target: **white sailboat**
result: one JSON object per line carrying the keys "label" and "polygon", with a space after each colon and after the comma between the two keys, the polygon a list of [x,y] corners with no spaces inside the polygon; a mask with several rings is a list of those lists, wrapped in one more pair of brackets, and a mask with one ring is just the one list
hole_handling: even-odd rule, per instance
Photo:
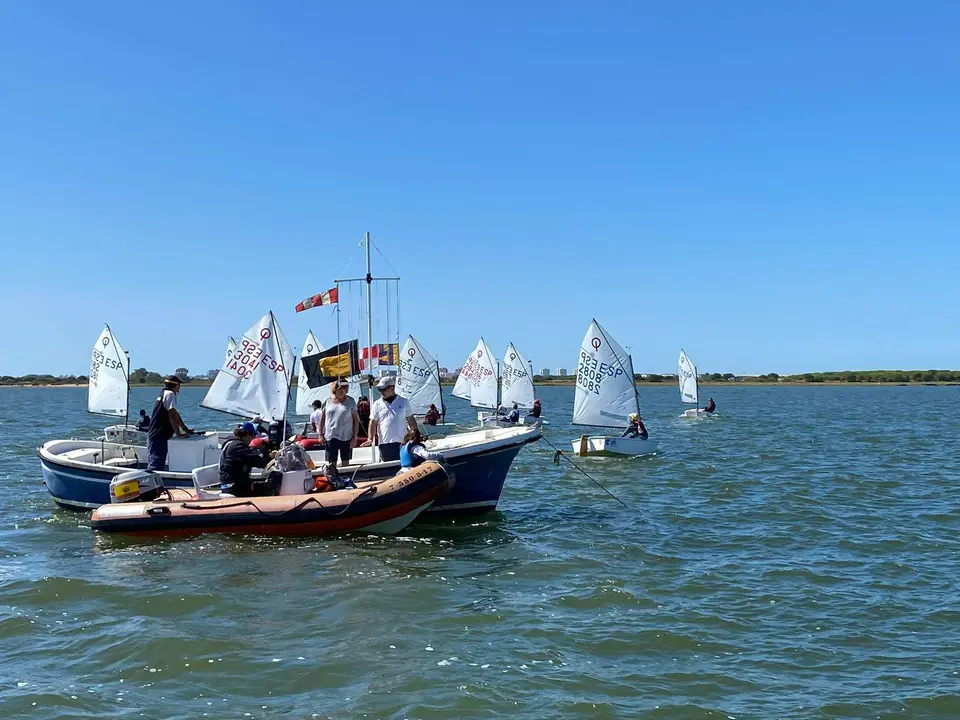
{"label": "white sailboat", "polygon": [[481,336],[474,351],[468,356],[461,370],[453,391],[453,396],[468,400],[474,408],[499,409],[499,363]]}
{"label": "white sailboat", "polygon": [[682,402],[696,405],[698,407],[686,410],[682,413],[681,417],[696,418],[708,413],[699,407],[699,392],[696,366],[681,348],[678,364],[678,378]]}
{"label": "white sailboat", "polygon": [[201,403],[204,407],[247,418],[258,415],[268,422],[285,420],[290,382],[295,357],[271,310],[247,330],[236,345],[233,354],[225,358],[224,363]]}
{"label": "white sailboat", "polygon": [[411,334],[405,342],[400,352],[396,392],[407,400],[415,415],[425,415],[432,404],[441,412],[440,425],[446,425],[445,414],[438,362],[422,346]]}
{"label": "white sailboat", "polygon": [[[513,403],[517,405],[519,410],[532,410],[536,399],[531,369],[531,364],[515,346],[511,341],[505,351],[500,380],[500,399],[498,405],[500,412],[512,410]],[[513,424],[503,420],[495,413],[479,412],[478,417],[483,424],[498,424],[502,426],[508,426]],[[541,419],[521,413],[518,424],[539,424]]]}
{"label": "white sailboat", "polygon": [[[628,425],[630,413],[639,413],[639,398],[634,379],[632,359],[614,339],[593,319],[581,344],[576,379],[573,424],[622,429]],[[572,443],[575,455],[641,455],[656,452],[659,442],[647,439],[584,435]]]}
{"label": "white sailboat", "polygon": [[125,422],[121,425],[112,425],[105,428],[105,439],[112,442],[125,442],[146,441],[146,434],[129,423],[129,381],[130,363],[128,354],[119,344],[108,324],[103,330],[92,348],[91,365],[88,384],[88,412],[113,417],[123,417]]}

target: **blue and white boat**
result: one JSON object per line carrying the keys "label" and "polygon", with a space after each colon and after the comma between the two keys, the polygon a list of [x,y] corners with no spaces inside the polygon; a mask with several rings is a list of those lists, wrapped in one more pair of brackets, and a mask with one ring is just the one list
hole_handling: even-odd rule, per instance
{"label": "blue and white boat", "polygon": [[[428,516],[484,513],[496,509],[508,472],[515,457],[524,446],[540,439],[541,432],[538,426],[519,426],[510,428],[490,428],[428,440],[426,446],[429,451],[442,453],[456,480],[454,487],[427,511]],[[109,502],[109,483],[121,473],[146,467],[146,446],[106,442],[102,440],[51,440],[38,449],[45,485],[57,504],[71,509],[92,509]],[[216,463],[219,457],[219,439],[217,433],[211,432],[186,438],[172,438],[169,442],[168,470],[158,473],[165,485],[173,487],[193,487],[191,471],[195,468]],[[380,462],[375,448],[356,448],[350,465],[339,468],[340,474],[360,480],[374,480],[393,476],[399,472],[399,461]],[[310,455],[318,466],[315,475],[323,474],[324,456],[323,451],[311,451]]]}

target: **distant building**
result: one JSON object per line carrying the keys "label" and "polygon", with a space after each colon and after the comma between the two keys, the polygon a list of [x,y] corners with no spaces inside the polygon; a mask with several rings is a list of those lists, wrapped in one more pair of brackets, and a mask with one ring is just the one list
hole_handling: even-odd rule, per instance
{"label": "distant building", "polygon": [[540,374],[541,377],[551,377],[551,371],[550,369],[545,367],[541,369]]}
{"label": "distant building", "polygon": [[440,367],[439,371],[442,377],[445,377],[450,375],[450,373],[449,369],[445,367]]}
{"label": "distant building", "polygon": [[207,379],[215,379],[219,371],[218,369],[212,369],[208,371],[206,375]]}
{"label": "distant building", "polygon": [[556,371],[556,375],[560,377],[566,377],[568,373],[566,368],[558,368]]}

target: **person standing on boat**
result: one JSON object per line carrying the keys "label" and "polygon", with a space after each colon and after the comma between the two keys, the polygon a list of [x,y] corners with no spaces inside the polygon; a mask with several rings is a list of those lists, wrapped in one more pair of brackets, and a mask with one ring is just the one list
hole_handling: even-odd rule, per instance
{"label": "person standing on boat", "polygon": [[144,409],[139,410],[140,415],[139,420],[137,426],[137,430],[142,431],[148,430],[150,423],[150,417],[146,413]]}
{"label": "person standing on boat", "polygon": [[357,403],[357,410],[359,419],[358,434],[358,440],[366,440],[368,436],[368,431],[371,409],[370,400],[366,397],[361,397]]}
{"label": "person standing on boat", "polygon": [[713,398],[709,398],[707,405],[704,408],[704,412],[711,414],[716,411],[716,404]]}
{"label": "person standing on boat", "polygon": [[626,438],[647,440],[649,436],[640,416],[638,413],[631,413],[628,417],[629,421],[629,425],[623,433],[621,437]]}
{"label": "person standing on boat", "polygon": [[347,393],[349,385],[345,380],[339,380],[333,386],[332,395],[322,408],[318,432],[324,437],[326,444],[326,461],[336,466],[338,455],[342,466],[349,465],[353,449],[356,445],[359,423],[356,402]]}
{"label": "person standing on boat", "polygon": [[312,402],[312,406],[314,409],[310,416],[309,425],[310,423],[310,432],[321,434],[320,426],[322,415],[323,402],[318,399]]}
{"label": "person standing on boat", "polygon": [[147,464],[147,471],[161,471],[165,469],[168,451],[168,441],[175,435],[179,437],[187,437],[190,432],[183,421],[176,407],[177,396],[180,390],[181,381],[175,374],[164,379],[163,389],[154,406],[147,431],[148,435],[147,450],[148,459]]}
{"label": "person standing on boat", "polygon": [[435,404],[431,403],[424,417],[424,423],[435,427],[441,419],[441,414]]}
{"label": "person standing on boat", "polygon": [[401,471],[410,469],[417,466],[425,461],[432,461],[443,462],[444,458],[441,453],[429,452],[425,449],[423,437],[418,429],[408,429],[404,437],[400,450],[400,467]]}
{"label": "person standing on boat", "polygon": [[[254,495],[253,484],[250,474],[252,468],[265,468],[270,460],[276,453],[266,453],[259,448],[250,447],[256,433],[254,425],[249,421],[242,424],[234,430],[234,438],[224,443],[219,462],[219,475],[222,492],[239,497],[250,497]],[[276,494],[276,487],[270,485],[267,494]]]}
{"label": "person standing on boat", "polygon": [[400,459],[400,449],[407,429],[420,431],[415,418],[407,400],[395,393],[396,379],[392,376],[383,376],[376,385],[381,397],[372,404],[367,440],[362,446],[368,446],[378,441],[382,461],[395,461]]}

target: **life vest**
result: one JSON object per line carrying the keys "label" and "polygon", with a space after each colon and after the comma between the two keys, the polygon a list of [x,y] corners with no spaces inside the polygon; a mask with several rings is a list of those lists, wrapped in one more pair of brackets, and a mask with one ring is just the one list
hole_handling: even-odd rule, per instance
{"label": "life vest", "polygon": [[166,390],[164,388],[156,401],[151,416],[147,431],[149,440],[167,440],[174,436],[174,429],[169,417],[169,413],[163,404],[163,395]]}
{"label": "life vest", "polygon": [[423,462],[421,458],[412,452],[412,447],[415,443],[404,443],[400,449],[400,462],[401,468],[412,468],[417,466]]}

